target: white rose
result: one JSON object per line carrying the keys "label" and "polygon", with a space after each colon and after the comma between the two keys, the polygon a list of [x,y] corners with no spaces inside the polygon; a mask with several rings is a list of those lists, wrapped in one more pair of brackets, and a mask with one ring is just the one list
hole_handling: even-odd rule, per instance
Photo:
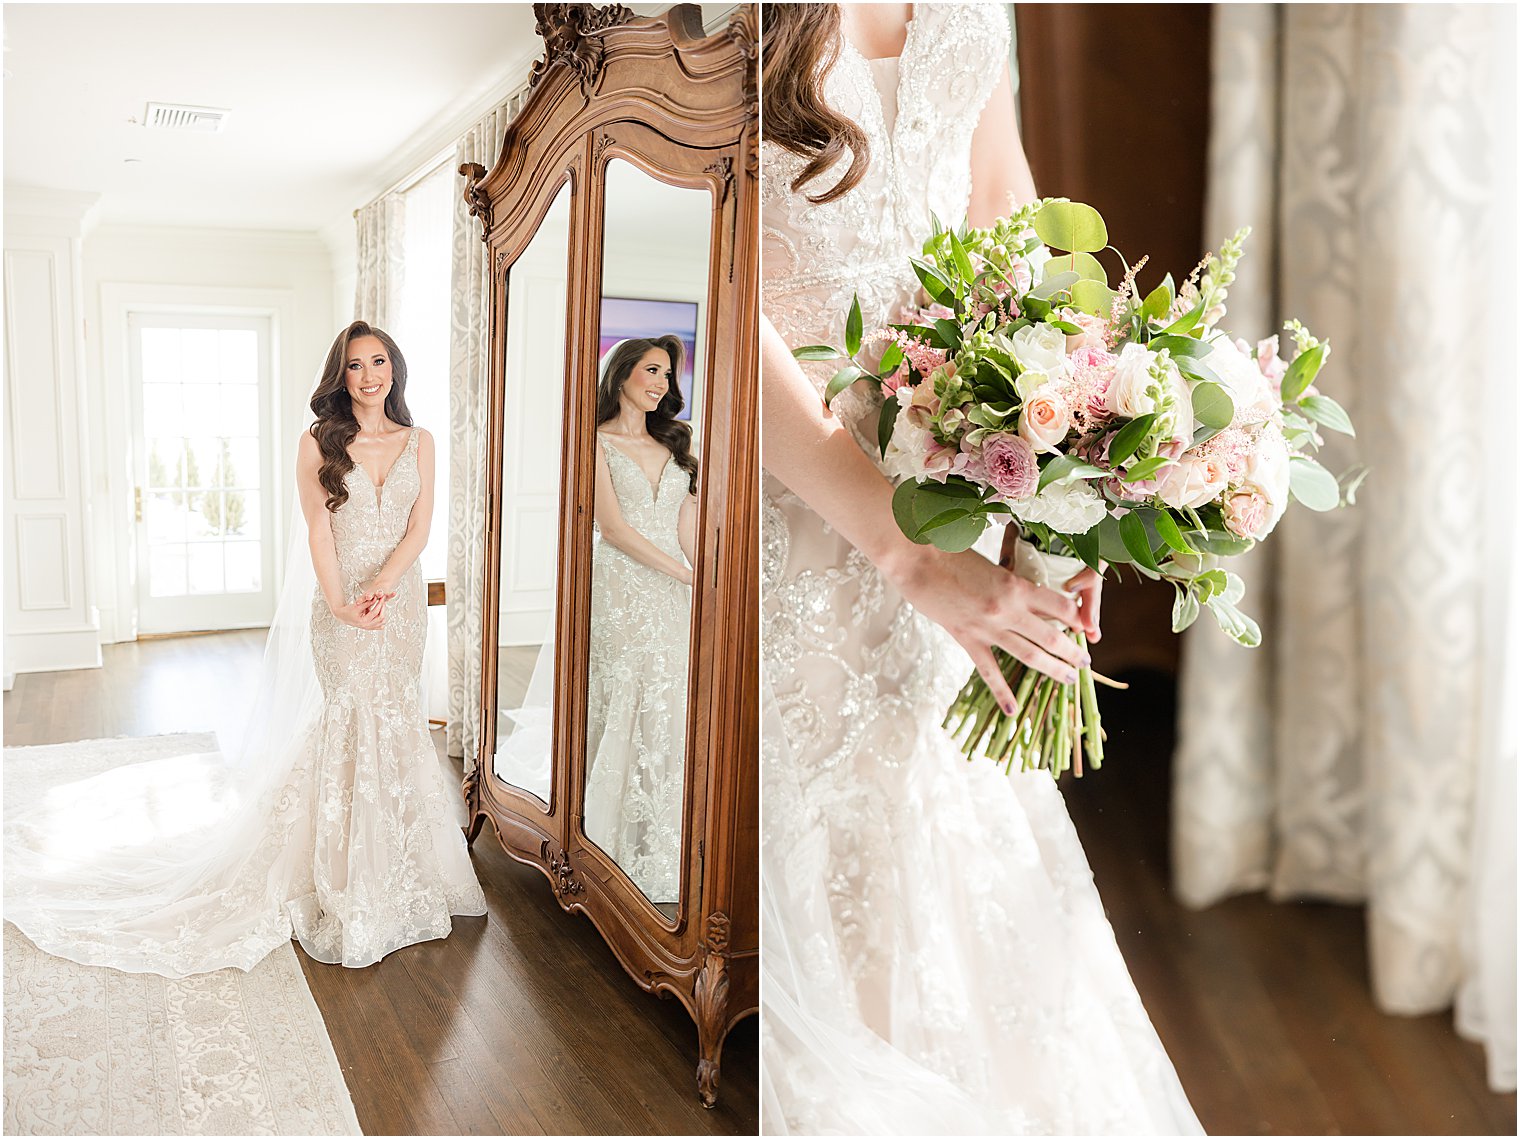
{"label": "white rose", "polygon": [[1154,358],[1150,350],[1136,342],[1125,345],[1117,360],[1108,390],[1107,398],[1110,411],[1119,416],[1132,419],[1155,412],[1155,399],[1151,390],[1156,384],[1149,371]]}
{"label": "white rose", "polygon": [[1280,400],[1254,360],[1240,351],[1226,336],[1217,340],[1202,362],[1218,376],[1221,384],[1234,402],[1235,410],[1231,426],[1247,426],[1262,423],[1269,419],[1280,406]]}
{"label": "white rose", "polygon": [[1051,484],[1027,502],[1012,504],[1015,515],[1025,521],[1048,525],[1060,534],[1082,534],[1096,526],[1106,515],[1107,509],[1103,498],[1085,482],[1074,481],[1064,485]]}
{"label": "white rose", "polygon": [[1196,508],[1215,499],[1224,491],[1228,482],[1228,467],[1220,457],[1209,455],[1186,454],[1165,469],[1159,477],[1158,493],[1164,503],[1175,509]]}
{"label": "white rose", "polygon": [[1274,529],[1288,505],[1290,475],[1289,454],[1284,435],[1275,423],[1266,423],[1258,433],[1246,461],[1245,481],[1260,490],[1267,497],[1270,507],[1264,525],[1257,537],[1264,537]]}
{"label": "white rose", "polygon": [[1054,452],[1065,439],[1071,427],[1071,416],[1065,398],[1052,386],[1048,385],[1027,400],[1020,415],[1017,432],[1037,452]]}
{"label": "white rose", "polygon": [[1064,373],[1066,337],[1064,333],[1052,326],[1042,322],[1030,325],[1015,332],[1010,338],[1014,356],[1023,370],[1042,372],[1053,377]]}

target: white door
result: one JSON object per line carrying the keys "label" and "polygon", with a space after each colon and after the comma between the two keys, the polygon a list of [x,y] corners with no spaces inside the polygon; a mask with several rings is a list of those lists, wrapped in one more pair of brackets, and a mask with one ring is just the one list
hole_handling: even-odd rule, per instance
{"label": "white door", "polygon": [[142,634],[267,626],[274,609],[272,462],[264,440],[270,439],[271,323],[269,317],[133,312],[128,320],[137,501],[136,524],[138,627]]}

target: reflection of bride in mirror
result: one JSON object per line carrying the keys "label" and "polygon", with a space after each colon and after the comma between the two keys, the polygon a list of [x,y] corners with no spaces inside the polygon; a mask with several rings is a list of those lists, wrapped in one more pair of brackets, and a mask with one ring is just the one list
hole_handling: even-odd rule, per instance
{"label": "reflection of bride in mirror", "polygon": [[684,353],[679,338],[670,336],[619,341],[604,357],[598,393],[594,516],[598,537],[593,550],[588,689],[586,834],[613,858],[652,902],[676,900],[684,758],[692,570],[695,560],[697,462],[691,451],[691,427],[677,418],[684,405],[678,382]]}

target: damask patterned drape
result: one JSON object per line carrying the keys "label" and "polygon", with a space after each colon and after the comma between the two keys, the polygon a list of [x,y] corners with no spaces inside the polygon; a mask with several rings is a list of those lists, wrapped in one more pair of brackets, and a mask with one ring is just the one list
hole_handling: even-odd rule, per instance
{"label": "damask patterned drape", "polygon": [[[1334,346],[1323,380],[1359,426],[1355,441],[1329,433],[1325,459],[1334,470],[1364,461],[1372,470],[1354,509],[1327,515],[1292,511],[1276,538],[1240,567],[1266,638],[1262,650],[1239,650],[1203,620],[1185,638],[1174,806],[1174,864],[1178,895],[1195,907],[1263,887],[1273,896],[1367,901],[1373,994],[1384,1010],[1414,1015],[1447,1007],[1462,986],[1461,1028],[1487,1036],[1494,1086],[1515,1088],[1514,732],[1503,743],[1484,683],[1514,647],[1494,608],[1512,590],[1483,537],[1514,532],[1513,474],[1476,465],[1514,452],[1514,441],[1484,438],[1494,421],[1513,424],[1514,344],[1493,334],[1513,319],[1512,287],[1490,287],[1515,261],[1512,247],[1494,235],[1513,206],[1513,125],[1499,116],[1514,100],[1498,98],[1492,44],[1514,45],[1514,11],[1505,5],[1216,5],[1207,238],[1215,245],[1243,222],[1255,227],[1227,321],[1241,335],[1266,336],[1295,314]],[[1505,131],[1510,142],[1509,197],[1500,189]]]}
{"label": "damask patterned drape", "polygon": [[[485,492],[488,419],[490,266],[479,219],[471,216],[463,195],[463,176],[455,197],[450,344],[450,421],[452,457],[448,503],[450,531],[447,559],[446,615],[448,630],[448,683],[447,752],[463,758],[466,774],[473,768],[478,745],[485,540]],[[467,132],[456,145],[455,166],[476,162],[488,170],[494,166],[505,129],[527,98],[525,89],[514,94]]]}
{"label": "damask patterned drape", "polygon": [[401,193],[389,193],[356,211],[357,243],[357,272],[354,313],[354,319],[370,323],[390,332],[397,328],[405,270],[404,248],[405,200]]}

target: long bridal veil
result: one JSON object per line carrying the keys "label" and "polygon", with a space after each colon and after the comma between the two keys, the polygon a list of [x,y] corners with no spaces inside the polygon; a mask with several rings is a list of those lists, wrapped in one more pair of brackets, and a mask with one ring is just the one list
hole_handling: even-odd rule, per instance
{"label": "long bridal veil", "polygon": [[285,904],[292,881],[311,872],[311,782],[297,766],[307,760],[323,702],[312,658],[310,625],[315,583],[304,516],[294,493],[283,583],[253,693],[228,692],[226,709],[247,709],[243,715],[227,714],[217,731],[219,750],[128,764],[82,780],[58,783],[34,802],[4,801],[4,916],[47,952],[81,963],[179,977],[231,966],[247,970],[292,935]]}

